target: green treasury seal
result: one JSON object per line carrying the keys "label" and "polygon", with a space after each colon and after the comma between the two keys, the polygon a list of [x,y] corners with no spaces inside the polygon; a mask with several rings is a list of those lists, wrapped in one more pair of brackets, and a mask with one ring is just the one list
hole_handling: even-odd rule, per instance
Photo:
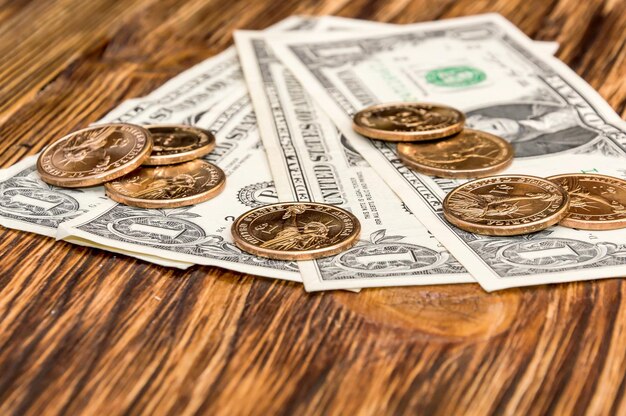
{"label": "green treasury seal", "polygon": [[437,86],[450,87],[465,87],[477,84],[485,80],[486,78],[486,73],[479,69],[467,66],[451,66],[436,69],[429,71],[426,75],[426,81]]}

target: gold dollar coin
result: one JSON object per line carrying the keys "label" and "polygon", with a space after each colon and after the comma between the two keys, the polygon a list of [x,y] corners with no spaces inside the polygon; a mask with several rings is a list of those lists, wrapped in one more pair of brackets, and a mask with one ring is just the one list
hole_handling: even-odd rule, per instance
{"label": "gold dollar coin", "polygon": [[585,230],[612,230],[626,227],[626,181],[618,178],[596,174],[562,174],[546,178],[566,190],[570,197],[570,204],[565,218],[558,223],[563,226]]}
{"label": "gold dollar coin", "polygon": [[559,222],[567,213],[569,202],[569,196],[564,189],[550,181],[539,177],[520,175],[506,175],[477,179],[459,186],[449,193],[444,200],[443,204],[444,216],[449,222],[462,229],[474,233],[487,235],[506,236],[530,233],[544,229]]}
{"label": "gold dollar coin", "polygon": [[376,105],[368,107],[358,112],[353,119],[353,130],[367,137],[387,141],[407,142],[437,139],[449,136],[462,131],[466,119],[462,112],[451,107],[437,104],[400,102]]}
{"label": "gold dollar coin", "polygon": [[130,124],[104,124],[80,130],[63,137],[45,148],[39,157],[37,163],[38,172],[43,181],[53,185],[65,187],[86,187],[100,184],[122,176],[140,166],[150,154],[152,147],[152,142],[149,132],[142,127]]}
{"label": "gold dollar coin", "polygon": [[145,126],[152,136],[153,146],[150,157],[142,164],[151,166],[158,165],[167,165],[179,163],[199,158],[211,152],[215,147],[215,138],[210,131],[194,127],[183,125],[151,125]]}
{"label": "gold dollar coin", "polygon": [[245,213],[236,219],[231,230],[236,245],[242,250],[258,256],[281,260],[306,260],[335,255],[353,246],[357,242],[360,232],[360,224],[357,218],[347,211],[331,205],[316,203],[279,203],[259,207]]}
{"label": "gold dollar coin", "polygon": [[222,191],[225,185],[225,174],[219,167],[205,161],[198,159],[180,164],[155,167],[142,167],[121,178],[105,184],[106,194],[113,200],[127,205],[145,208],[171,208],[192,205],[205,201],[214,197]]}
{"label": "gold dollar coin", "polygon": [[459,133],[449,138],[433,141],[414,143],[401,143],[397,145],[398,156],[403,163],[417,171],[426,174],[446,178],[478,178],[491,175],[506,168],[512,163],[514,152],[510,143],[500,137],[476,130],[464,129]]}

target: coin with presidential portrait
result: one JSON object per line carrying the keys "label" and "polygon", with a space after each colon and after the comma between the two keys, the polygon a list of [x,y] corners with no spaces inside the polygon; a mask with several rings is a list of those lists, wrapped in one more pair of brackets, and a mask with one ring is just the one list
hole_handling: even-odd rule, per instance
{"label": "coin with presidential portrait", "polygon": [[152,166],[174,164],[192,160],[206,155],[212,151],[215,147],[216,141],[214,136],[210,131],[195,127],[184,125],[171,125],[151,125],[145,126],[152,136],[153,146],[150,157],[142,164]]}

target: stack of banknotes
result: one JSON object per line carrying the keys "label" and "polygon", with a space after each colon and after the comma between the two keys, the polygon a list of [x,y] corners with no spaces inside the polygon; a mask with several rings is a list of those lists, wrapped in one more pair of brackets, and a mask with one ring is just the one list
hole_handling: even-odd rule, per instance
{"label": "stack of banknotes", "polygon": [[[216,198],[193,206],[168,209],[150,209],[125,206],[106,198],[102,187],[67,189],[47,185],[37,176],[36,155],[0,172],[0,225],[135,257],[164,266],[185,269],[195,264],[210,265],[272,278],[303,282],[307,291],[410,285],[429,285],[477,282],[487,290],[548,283],[626,276],[626,230],[584,231],[556,226],[530,235],[507,237],[482,236],[459,230],[443,219],[442,202],[446,194],[464,180],[434,178],[417,173],[400,162],[393,143],[366,139],[352,130],[352,116],[362,108],[377,103],[399,101],[437,102],[457,107],[467,114],[466,126],[502,136],[514,145],[516,160],[505,172],[544,176],[568,172],[590,172],[626,178],[626,124],[594,90],[562,62],[552,56],[558,44],[532,41],[502,16],[492,14],[401,26],[333,17],[291,17],[263,31],[238,31],[234,35],[236,45],[188,70],[145,97],[126,101],[97,123],[124,122],[136,124],[179,123],[208,129],[218,138],[215,150],[204,158],[220,167],[228,177],[226,189]],[[252,208],[281,201],[312,201],[336,205],[351,211],[362,223],[360,243],[336,256],[297,262],[266,259],[242,252],[234,245],[230,231],[233,219]]]}

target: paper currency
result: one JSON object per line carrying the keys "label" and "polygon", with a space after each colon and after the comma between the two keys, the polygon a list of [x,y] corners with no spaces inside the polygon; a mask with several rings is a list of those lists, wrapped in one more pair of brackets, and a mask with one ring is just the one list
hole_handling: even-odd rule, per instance
{"label": "paper currency", "polygon": [[[226,189],[215,199],[186,209],[172,210],[157,210],[132,208],[109,202],[62,226],[59,232],[59,238],[76,237],[97,243],[162,257],[171,257],[188,262],[225,267],[234,270],[270,277],[301,281],[296,263],[258,258],[242,252],[233,243],[229,228],[233,220],[247,210],[266,203],[278,202],[267,161],[256,127],[256,120],[240,70],[233,51],[229,51],[207,63],[203,63],[164,85],[168,90],[160,97],[153,93],[146,102],[136,101],[108,115],[100,122],[129,122],[138,124],[183,123],[209,129],[217,138],[216,149],[204,159],[220,166],[228,176]],[[339,23],[316,21],[311,19],[291,18],[277,28],[294,27],[315,27],[319,30],[332,27],[339,28]]]}
{"label": "paper currency", "polygon": [[[209,98],[204,105],[177,112],[170,112],[165,121],[169,123],[179,123],[193,118],[195,125],[212,131],[217,137],[216,150],[203,159],[222,167],[228,177],[226,189],[214,199],[192,206],[174,209],[146,209],[130,207],[108,200],[91,211],[60,225],[58,238],[77,237],[108,246],[199,264],[219,266],[238,271],[276,278],[300,281],[296,263],[258,258],[242,252],[233,243],[230,234],[230,226],[236,217],[252,207],[277,200],[265,154],[258,138],[254,116],[249,105],[239,106],[240,97],[230,97],[235,104],[226,108],[213,105]],[[141,124],[163,110],[164,106],[157,106],[134,116],[130,121]],[[230,119],[224,122],[225,111]]]}
{"label": "paper currency", "polygon": [[[324,113],[313,104],[299,84],[274,57],[261,39],[255,38],[259,32],[241,32],[237,39],[240,58],[247,78],[262,134],[280,199],[284,201],[314,201],[332,203],[347,207],[358,217],[363,227],[361,243],[347,253],[316,261],[299,262],[305,287],[308,291],[335,289],[386,286],[474,282],[458,264],[410,213],[397,197],[390,191],[362,157],[351,147]],[[394,30],[399,26],[385,25],[334,17],[323,17],[322,21],[330,28],[337,27],[356,30],[364,28]]]}
{"label": "paper currency", "polygon": [[[95,247],[136,257],[169,267],[186,268],[195,263],[212,264],[195,259],[191,262],[180,261],[180,251],[189,250],[189,246],[179,247],[165,228],[161,231],[166,235],[150,234],[159,230],[157,226],[150,229],[146,215],[134,215],[126,221],[134,240],[124,242],[106,227],[114,228],[111,223],[91,235],[81,230],[86,239],[73,234],[71,226],[63,223],[80,217],[87,218],[104,211],[115,216],[117,205],[106,198],[102,187],[74,190],[49,186],[39,179],[35,167],[36,155],[0,172],[0,224],[7,227],[60,238],[73,243]],[[254,119],[234,48],[229,49],[195,66],[169,81],[147,96],[126,101],[98,122],[125,121],[135,122],[143,115],[143,123],[161,123],[168,119],[185,121],[190,125],[211,110],[219,115],[211,127],[224,132],[230,139],[245,138],[254,127]],[[207,256],[219,257],[218,265],[237,270],[300,281],[296,265],[285,262],[275,267],[273,263],[257,266],[256,259],[241,261],[239,250],[221,237],[182,220],[194,216],[178,212],[175,219],[166,222],[174,228],[185,223],[196,232],[202,243],[197,248],[203,255],[199,256],[202,261]],[[261,150],[255,145],[256,157],[261,156],[260,171],[250,173],[259,182],[247,184],[256,187],[249,193],[256,198],[274,200],[271,177]],[[276,24],[272,29],[281,30],[300,28],[307,29],[318,24],[316,19],[293,17]],[[243,158],[254,161],[255,157],[246,156],[247,146],[230,146],[226,142],[220,150],[221,154],[237,148]],[[158,251],[166,257],[154,255],[154,248],[160,237],[166,239],[174,248]],[[212,229],[226,229],[236,213],[217,220]],[[148,210],[151,214],[167,214],[160,210]],[[191,116],[174,117],[186,110]],[[254,264],[252,268],[247,268],[246,263]],[[143,234],[136,230],[150,230]],[[65,227],[59,230],[61,223]]]}
{"label": "paper currency", "polygon": [[[207,207],[200,205],[191,210],[130,210],[105,198],[102,187],[79,190],[51,187],[40,181],[34,167],[36,157],[29,158],[2,173],[0,186],[9,190],[2,193],[0,216],[1,224],[8,227],[52,236],[83,245],[88,245],[130,255],[167,266],[186,268],[193,263],[215,265],[244,272],[292,280],[301,280],[295,263],[258,259],[243,253],[232,244],[228,228],[235,217],[250,207],[277,201],[271,175],[256,130],[255,120],[234,48],[229,49],[195,66],[169,81],[146,97],[126,101],[98,122],[128,122],[146,124],[177,122],[208,127],[221,141],[208,160],[228,166],[230,207],[214,203]],[[310,18],[291,17],[274,26],[273,30],[301,30],[334,25]],[[46,189],[37,201],[21,194],[33,192],[15,184],[24,182],[29,179],[28,186]],[[54,202],[68,199],[68,210],[59,211]],[[31,218],[30,209],[51,218]],[[69,224],[64,222],[73,219],[78,220]]]}
{"label": "paper currency", "polygon": [[333,204],[349,210],[358,218],[362,226],[361,241],[353,248],[334,256],[317,260],[298,262],[306,290],[320,290],[385,286],[416,285],[473,282],[463,268],[426,230],[353,147],[351,147],[332,122],[312,100],[296,80],[275,57],[257,32],[237,32],[236,39],[240,59],[248,84],[275,182],[278,196],[281,201],[318,202]]}
{"label": "paper currency", "polygon": [[[105,198],[101,187],[78,191],[51,187],[42,183],[34,172],[34,159],[27,159],[20,164],[0,172],[0,225],[55,237],[58,225],[82,215],[82,221],[92,219],[94,228],[84,227],[80,231],[87,239],[72,234],[76,229],[66,223],[58,236],[76,244],[89,245],[132,256],[168,266],[183,268],[189,267],[191,263],[179,261],[182,253],[194,263],[219,265],[236,270],[297,280],[299,275],[294,264],[282,265],[261,265],[251,260],[252,268],[241,262],[225,231],[234,214],[209,227],[205,222],[201,227],[205,240],[186,240],[180,245],[160,245],[164,241],[171,243],[183,237],[151,225],[167,223],[175,228],[186,221],[197,226],[200,221],[193,214],[177,213],[172,220],[152,217],[156,210],[150,210],[150,215],[134,212],[129,216]],[[238,153],[239,157],[231,157],[227,163],[231,169],[252,172],[252,179],[242,180],[237,196],[231,195],[231,199],[241,198],[247,205],[237,200],[236,207],[244,210],[251,204],[277,201],[270,174],[258,141],[248,147],[242,144],[243,138],[256,136],[254,119],[234,48],[229,49],[199,64],[169,81],[146,97],[129,100],[123,103],[99,122],[123,121],[147,124],[175,121],[207,126],[221,135],[223,143],[209,160],[222,161],[227,154]],[[308,30],[317,26],[318,30],[342,30],[378,26],[382,24],[337,18],[323,18],[319,19],[292,17],[271,28],[277,30]],[[126,219],[124,232],[131,232],[132,238],[121,237],[111,230],[119,232],[112,224],[102,222],[103,218],[119,220]],[[196,245],[201,253],[198,257],[188,249]],[[206,259],[212,256],[217,257],[218,263]],[[171,213],[159,211],[163,218]],[[207,216],[206,211],[201,211],[200,217]],[[246,163],[255,169],[246,169]],[[159,253],[164,257],[149,253]]]}
{"label": "paper currency", "polygon": [[[362,107],[388,101],[428,101],[448,104],[466,111],[468,127],[495,133],[509,140],[515,148],[517,160],[507,172],[521,169],[523,173],[545,176],[555,165],[560,173],[595,169],[599,171],[615,165],[615,159],[624,160],[626,140],[625,124],[596,92],[564,64],[548,55],[535,52],[533,43],[515,27],[499,15],[485,15],[436,22],[413,27],[408,26],[391,34],[320,34],[316,39],[293,36],[286,38],[269,38],[274,51],[328,113],[352,144],[377,171],[427,227],[487,290],[537,284],[620,276],[626,275],[625,231],[607,232],[578,231],[555,227],[540,233],[519,237],[484,237],[461,231],[442,219],[441,203],[445,194],[461,182],[452,180],[436,180],[412,171],[399,162],[393,145],[363,138],[352,131],[351,116]],[[584,163],[571,155],[581,155]]]}
{"label": "paper currency", "polygon": [[[31,232],[55,238],[59,224],[77,217],[84,213],[96,208],[100,204],[107,201],[101,188],[73,189],[55,187],[47,184],[40,179],[35,166],[37,156],[31,156],[7,169],[0,170],[0,225],[9,228]],[[164,266],[186,269],[193,264],[179,261],[152,256],[144,253],[124,252],[114,247],[99,245],[85,241],[76,240],[71,242],[81,245],[95,247],[135,257]]]}
{"label": "paper currency", "polygon": [[[278,202],[267,160],[256,129],[256,121],[241,72],[232,49],[216,58],[200,64],[164,85],[165,93],[150,95],[147,101],[137,100],[110,114],[100,122],[128,122],[140,124],[183,123],[209,129],[217,138],[216,149],[204,159],[220,166],[228,176],[227,187],[224,192],[213,200],[194,206],[176,210],[161,210],[130,208],[110,201],[82,216],[61,226],[58,238],[79,238],[107,246],[112,246],[156,256],[174,258],[192,263],[221,266],[233,270],[270,277],[300,281],[300,274],[295,263],[258,258],[242,252],[233,243],[229,229],[233,220],[248,209],[267,203]],[[291,18],[278,27],[313,27],[313,19]],[[318,29],[331,25],[317,22]]]}

